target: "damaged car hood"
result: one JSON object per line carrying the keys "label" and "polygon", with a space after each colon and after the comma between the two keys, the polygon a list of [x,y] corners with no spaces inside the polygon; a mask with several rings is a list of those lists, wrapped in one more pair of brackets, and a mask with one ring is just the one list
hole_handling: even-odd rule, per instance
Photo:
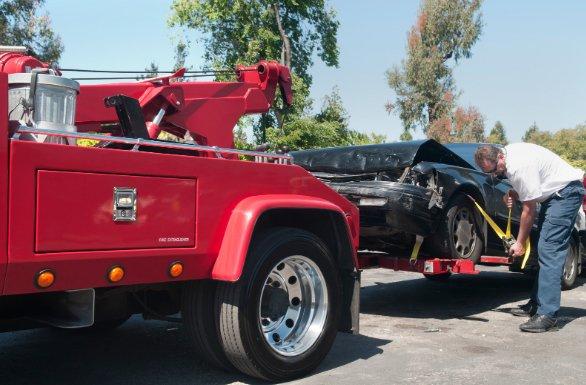
{"label": "damaged car hood", "polygon": [[318,149],[292,152],[293,163],[298,165],[311,172],[338,173],[350,174],[373,173],[411,166],[423,161],[447,164],[467,168],[473,168],[469,163],[433,139],[425,140],[358,146]]}

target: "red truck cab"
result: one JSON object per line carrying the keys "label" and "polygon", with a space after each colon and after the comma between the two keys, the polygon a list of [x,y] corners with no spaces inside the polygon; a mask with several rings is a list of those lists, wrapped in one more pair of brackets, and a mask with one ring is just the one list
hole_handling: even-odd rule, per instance
{"label": "red truck cab", "polygon": [[[357,269],[358,215],[356,207],[304,170],[291,164],[289,156],[234,150],[231,130],[242,115],[267,111],[274,99],[276,87],[280,86],[287,103],[291,99],[289,70],[272,61],[238,68],[235,82],[175,82],[173,76],[143,82],[80,86],[76,99],[74,130],[14,118],[9,102],[36,118],[42,114],[38,99],[25,100],[34,88],[33,81],[20,101],[9,100],[23,73],[48,87],[61,85],[58,71],[46,71],[47,66],[21,54],[0,55],[0,182],[0,314],[4,329],[24,327],[23,319],[65,328],[78,327],[104,328],[117,326],[136,313],[148,318],[166,319],[179,312],[199,354],[214,365],[269,380],[283,380],[298,377],[315,368],[327,353],[338,330],[358,332],[359,273]],[[160,130],[196,139],[192,144],[157,140]],[[81,139],[94,141],[94,147],[74,145]]]}

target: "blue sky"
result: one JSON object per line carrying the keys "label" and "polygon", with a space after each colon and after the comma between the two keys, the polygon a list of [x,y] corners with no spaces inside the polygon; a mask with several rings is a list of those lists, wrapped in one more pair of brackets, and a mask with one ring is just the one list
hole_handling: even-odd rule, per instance
{"label": "blue sky", "polygon": [[[455,71],[456,85],[462,93],[458,101],[463,106],[476,105],[485,117],[487,132],[498,119],[504,124],[510,141],[519,141],[527,127],[535,121],[541,129],[554,131],[586,122],[586,1],[574,0],[547,1],[543,0],[491,0],[483,3],[484,30],[479,42],[473,47],[473,57],[460,62]],[[416,19],[419,1],[349,0],[330,0],[330,4],[337,10],[341,25],[339,30],[340,68],[328,68],[317,60],[312,71],[314,82],[311,92],[317,109],[321,104],[321,98],[337,85],[350,116],[351,129],[385,134],[389,140],[396,140],[403,129],[397,116],[387,114],[383,105],[394,96],[386,82],[385,71],[404,57],[407,32]],[[142,69],[153,61],[162,69],[172,68],[173,62],[173,36],[177,34],[166,26],[166,20],[170,12],[171,0],[108,0],[92,1],[46,0],[45,9],[51,16],[54,29],[59,33],[66,48],[60,64],[63,68],[124,69]],[[195,68],[202,67],[202,48],[192,42],[188,64]],[[423,137],[418,131],[414,137]]]}

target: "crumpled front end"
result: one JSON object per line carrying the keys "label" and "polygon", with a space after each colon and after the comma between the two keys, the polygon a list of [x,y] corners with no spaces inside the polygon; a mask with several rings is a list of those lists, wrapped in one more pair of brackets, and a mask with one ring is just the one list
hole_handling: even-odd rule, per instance
{"label": "crumpled front end", "polygon": [[332,180],[337,178],[331,176],[327,182],[330,187],[354,203],[360,209],[360,249],[381,250],[393,250],[411,248],[416,234],[425,237],[435,232],[442,219],[442,211],[444,203],[442,195],[443,188],[438,187],[436,171],[427,163],[423,163],[413,168],[407,167],[402,174],[396,181],[384,180],[371,180],[340,182]]}

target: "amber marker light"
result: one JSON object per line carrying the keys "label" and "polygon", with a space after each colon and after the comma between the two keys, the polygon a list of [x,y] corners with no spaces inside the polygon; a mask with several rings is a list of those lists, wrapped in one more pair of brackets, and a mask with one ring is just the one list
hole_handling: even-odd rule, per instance
{"label": "amber marker light", "polygon": [[48,270],[44,270],[37,273],[35,282],[38,287],[44,289],[49,287],[54,283],[55,279],[55,275],[52,271]]}
{"label": "amber marker light", "polygon": [[183,264],[180,262],[174,262],[170,265],[169,270],[169,275],[174,278],[176,278],[180,276],[183,272]]}
{"label": "amber marker light", "polygon": [[125,272],[123,268],[119,266],[114,266],[110,268],[110,269],[107,276],[108,280],[112,283],[116,283],[122,280],[125,274]]}

